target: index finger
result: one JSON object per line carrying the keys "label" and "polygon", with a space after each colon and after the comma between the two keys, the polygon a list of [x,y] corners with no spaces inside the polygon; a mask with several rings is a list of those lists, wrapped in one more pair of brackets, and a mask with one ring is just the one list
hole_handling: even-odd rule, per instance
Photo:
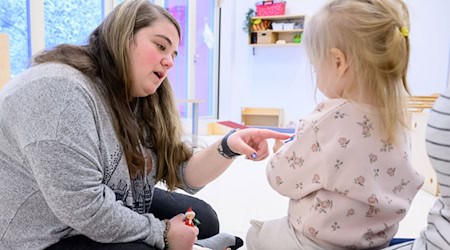
{"label": "index finger", "polygon": [[291,135],[283,133],[278,132],[273,130],[265,129],[260,129],[259,134],[262,138],[263,139],[267,139],[271,138],[275,139],[284,140],[288,139],[292,136]]}

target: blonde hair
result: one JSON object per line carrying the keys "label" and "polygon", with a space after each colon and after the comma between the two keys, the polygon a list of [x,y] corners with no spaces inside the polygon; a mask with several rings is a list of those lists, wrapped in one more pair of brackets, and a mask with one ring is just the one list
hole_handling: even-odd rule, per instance
{"label": "blonde hair", "polygon": [[385,128],[387,138],[392,142],[395,142],[395,135],[400,123],[404,127],[409,127],[405,99],[405,95],[409,90],[406,78],[410,52],[409,37],[404,31],[410,29],[409,14],[407,7],[403,1],[399,0],[334,0],[329,3],[310,19],[305,28],[303,42],[307,53],[313,65],[320,67],[327,57],[331,48],[336,48],[342,51],[348,60],[349,68],[355,80],[350,88],[359,92],[363,89],[372,95],[373,104],[380,110],[381,125]]}
{"label": "blonde hair", "polygon": [[181,33],[179,24],[167,10],[146,0],[128,0],[117,6],[91,34],[87,45],[79,46],[64,44],[38,55],[34,59],[34,63],[57,62],[67,64],[77,69],[89,77],[103,97],[110,110],[116,134],[123,148],[129,171],[131,176],[143,175],[145,167],[145,161],[141,146],[152,148],[157,155],[157,172],[156,181],[164,181],[169,189],[173,189],[181,183],[178,177],[178,167],[192,156],[192,151],[182,140],[183,130],[173,92],[167,77],[155,93],[146,97],[134,98],[130,96],[132,82],[130,73],[129,44],[140,29],[154,25],[161,20],[169,20],[176,28],[180,37]]}

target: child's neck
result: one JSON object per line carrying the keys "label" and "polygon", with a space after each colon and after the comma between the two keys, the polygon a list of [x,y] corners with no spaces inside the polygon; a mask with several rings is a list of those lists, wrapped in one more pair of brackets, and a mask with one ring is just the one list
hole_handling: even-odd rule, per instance
{"label": "child's neck", "polygon": [[363,85],[362,84],[354,83],[347,75],[346,79],[341,79],[346,81],[351,84],[347,84],[348,88],[343,91],[341,97],[358,103],[362,103],[371,105],[375,105],[375,103],[372,94],[367,91],[364,87],[358,87]]}

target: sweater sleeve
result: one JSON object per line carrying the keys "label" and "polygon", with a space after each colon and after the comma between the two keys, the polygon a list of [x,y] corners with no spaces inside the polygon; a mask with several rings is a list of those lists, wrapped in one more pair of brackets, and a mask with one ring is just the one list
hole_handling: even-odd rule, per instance
{"label": "sweater sleeve", "polygon": [[323,164],[324,159],[321,148],[314,125],[309,122],[302,120],[299,125],[294,139],[282,146],[269,162],[266,170],[268,181],[273,189],[282,195],[294,199],[299,199],[323,187],[322,183],[324,177],[320,171],[320,168]]}
{"label": "sweater sleeve", "polygon": [[[186,192],[190,194],[195,194],[199,191],[203,189],[204,185],[203,187],[194,187],[192,186],[187,182],[185,174],[186,168],[188,161],[186,161],[181,164],[180,165],[178,171],[178,177],[181,181],[180,185],[178,187]],[[200,148],[192,148],[193,154],[194,154],[200,151],[202,149]]]}
{"label": "sweater sleeve", "polygon": [[23,90],[23,95],[26,99],[20,107],[20,117],[16,117],[16,122],[21,125],[14,128],[24,156],[24,162],[32,172],[39,189],[51,211],[61,222],[92,239],[99,242],[120,242],[143,241],[150,245],[160,248],[164,248],[163,233],[165,227],[164,223],[150,214],[140,214],[116,202],[115,194],[103,181],[105,169],[101,138],[114,136],[114,132],[100,100],[79,82],[85,81],[66,72],[66,76],[61,76],[57,78],[41,78],[34,84]]}
{"label": "sweater sleeve", "polygon": [[163,238],[164,223],[150,214],[140,214],[116,202],[115,195],[111,189],[102,183],[102,172],[97,162],[86,153],[55,141],[41,141],[30,144],[26,148],[27,162],[33,171],[35,178],[48,205],[57,218],[70,227],[98,242],[127,242],[143,240],[150,245],[164,248]]}

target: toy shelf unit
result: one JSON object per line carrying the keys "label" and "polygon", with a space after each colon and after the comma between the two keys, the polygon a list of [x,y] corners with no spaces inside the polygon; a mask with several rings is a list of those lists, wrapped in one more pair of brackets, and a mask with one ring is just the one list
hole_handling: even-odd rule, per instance
{"label": "toy shelf unit", "polygon": [[284,119],[283,109],[273,108],[260,108],[244,107],[241,111],[241,121],[243,125],[248,126],[259,126],[276,127],[280,127],[283,125]]}
{"label": "toy shelf unit", "polygon": [[439,95],[437,94],[426,96],[411,96],[407,97],[407,105],[408,111],[411,121],[411,157],[413,165],[419,173],[421,173],[424,177],[424,184],[421,188],[424,190],[435,196],[439,195],[439,187],[437,181],[437,177],[427,154],[426,143],[425,136],[426,138],[426,129],[429,115],[429,111],[433,106]]}
{"label": "toy shelf unit", "polygon": [[279,47],[286,46],[296,46],[300,45],[304,26],[305,16],[303,15],[280,15],[278,16],[260,16],[252,17],[252,22],[251,31],[249,35],[249,45],[254,47],[269,46],[275,46]]}

